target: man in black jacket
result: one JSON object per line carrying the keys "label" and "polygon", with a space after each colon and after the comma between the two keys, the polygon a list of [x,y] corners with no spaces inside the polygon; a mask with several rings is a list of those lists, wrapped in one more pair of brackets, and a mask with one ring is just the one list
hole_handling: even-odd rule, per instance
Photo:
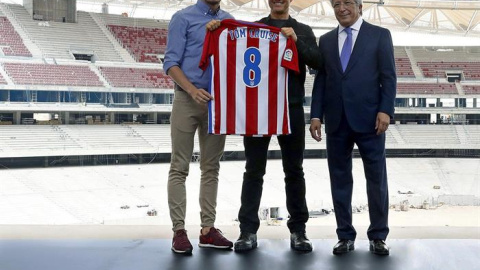
{"label": "man in black jacket", "polygon": [[[271,11],[268,17],[263,18],[258,22],[283,29],[281,33],[295,40],[299,57],[299,71],[298,75],[293,71],[289,71],[288,93],[291,134],[278,136],[277,139],[281,149],[283,168],[285,175],[286,204],[290,217],[287,224],[291,234],[291,248],[298,251],[312,252],[312,245],[306,235],[305,228],[309,216],[305,196],[306,191],[303,167],[303,157],[305,145],[305,123],[303,106],[305,91],[304,85],[306,74],[306,65],[314,69],[320,66],[321,58],[312,29],[308,26],[298,22],[289,16],[289,7],[292,0],[268,0]],[[262,193],[263,179],[266,167],[268,147],[271,137],[244,137],[244,142],[246,162],[246,170],[244,174],[241,197],[241,207],[238,215],[241,233],[239,238],[234,244],[235,251],[248,251],[257,247],[257,238],[256,233],[260,224],[258,213]]]}

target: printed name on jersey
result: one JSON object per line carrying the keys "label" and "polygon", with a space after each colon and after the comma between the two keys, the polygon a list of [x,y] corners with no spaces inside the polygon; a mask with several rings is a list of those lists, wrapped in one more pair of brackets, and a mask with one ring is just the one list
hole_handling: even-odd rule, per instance
{"label": "printed name on jersey", "polygon": [[279,34],[269,31],[271,30],[259,29],[248,29],[248,31],[246,27],[244,28],[239,28],[231,30],[228,31],[231,40],[247,38],[247,31],[250,38],[255,38],[268,40],[273,42],[277,42],[279,35]]}

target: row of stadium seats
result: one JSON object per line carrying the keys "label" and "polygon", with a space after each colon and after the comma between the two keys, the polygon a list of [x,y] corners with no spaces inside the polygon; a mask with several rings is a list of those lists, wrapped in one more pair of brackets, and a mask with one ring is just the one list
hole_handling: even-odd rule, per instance
{"label": "row of stadium seats", "polygon": [[475,94],[480,94],[480,85],[463,85],[463,90],[466,95]]}
{"label": "row of stadium seats", "polygon": [[167,41],[167,30],[165,29],[152,28],[123,26],[115,25],[107,25],[110,31],[115,35],[117,39],[123,46],[126,49],[131,53],[138,62],[160,63],[160,59],[156,55],[164,54],[165,52]]}
{"label": "row of stadium seats", "polygon": [[409,59],[407,58],[395,58],[395,62],[397,74],[398,77],[407,77],[414,78],[415,76]]}
{"label": "row of stadium seats", "polygon": [[[57,65],[45,64],[23,63],[3,63],[6,72],[16,85],[54,85],[77,86],[84,86],[103,87],[104,85],[96,74],[87,65]],[[160,88],[169,89],[173,89],[173,81],[160,69],[125,68],[113,67],[99,67],[104,78],[114,87]],[[5,79],[1,76],[0,83],[6,84]]]}
{"label": "row of stadium seats", "polygon": [[463,71],[465,79],[476,80],[480,80],[480,63],[476,62],[445,62],[419,62],[418,64],[422,71],[425,77],[434,77],[445,78],[445,71]]}
{"label": "row of stadium seats", "polygon": [[151,88],[158,88],[173,89],[174,85],[172,80],[162,70],[158,69],[156,70],[152,69],[130,68],[108,67],[99,67],[102,73],[109,83],[114,87],[128,87]]}
{"label": "row of stadium seats", "polygon": [[5,17],[0,17],[0,47],[4,55],[11,56],[23,56],[30,57],[32,56],[24,44],[21,38],[12,25],[9,20]]}
{"label": "row of stadium seats", "polygon": [[[3,63],[3,68],[16,85],[53,85],[76,86],[86,86],[103,87],[104,85],[95,72],[85,65],[58,65],[31,63]],[[113,87],[144,88],[150,88],[173,89],[174,85],[173,80],[160,69],[142,68],[113,67],[109,66],[97,66],[105,80]],[[430,83],[398,82],[398,94],[451,94],[456,95],[460,94],[454,83]],[[480,94],[480,85],[473,85],[461,84],[464,94],[469,95]],[[313,76],[307,76],[306,85],[307,91],[311,91],[313,84]],[[0,84],[6,84],[6,80],[0,74]]]}
{"label": "row of stadium seats", "polygon": [[442,84],[430,83],[397,83],[397,93],[400,94],[452,94],[457,95],[459,94],[456,88],[456,84],[448,84],[440,83]]}
{"label": "row of stadium seats", "polygon": [[[109,150],[119,152],[134,153],[167,153],[171,151],[170,125],[61,125],[57,126],[27,125],[14,125],[12,126],[0,126],[0,139],[2,143],[0,147],[0,156],[4,157],[14,155],[20,150],[24,156],[26,152],[45,151],[73,151],[77,154],[83,151],[90,151],[97,150],[105,153]],[[432,147],[432,145],[442,145],[446,147],[471,148],[480,146],[480,125],[391,125],[387,133],[387,145],[395,148],[402,147],[408,148],[413,147]],[[226,151],[243,151],[243,136],[227,136]],[[306,149],[316,149],[320,147],[324,149],[325,145],[316,143],[312,138],[306,138]],[[272,139],[271,150],[279,149],[277,141]],[[195,137],[195,148],[198,152],[198,139]]]}
{"label": "row of stadium seats", "polygon": [[88,66],[72,65],[52,65],[42,64],[20,63],[4,63],[4,66],[7,73],[17,85],[56,85],[79,86],[103,86],[103,84],[98,77]]}

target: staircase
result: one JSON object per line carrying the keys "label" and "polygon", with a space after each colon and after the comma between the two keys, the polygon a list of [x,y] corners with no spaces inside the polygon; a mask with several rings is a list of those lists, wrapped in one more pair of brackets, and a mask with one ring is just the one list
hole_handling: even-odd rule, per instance
{"label": "staircase", "polygon": [[114,48],[123,60],[128,63],[134,63],[136,62],[129,52],[122,47],[117,40],[113,35],[107,28],[102,18],[101,18],[94,13],[92,13],[88,12],[89,15],[95,22],[114,47]]}
{"label": "staircase", "polygon": [[2,3],[0,3],[0,9],[3,13],[8,19],[16,31],[22,39],[24,44],[30,52],[32,55],[32,57],[42,57],[42,52],[38,46],[33,42],[32,41],[28,35],[27,31],[24,29],[22,25],[17,22],[15,14],[10,10],[9,5]]}
{"label": "staircase", "polygon": [[389,130],[391,134],[394,138],[396,140],[397,144],[403,145],[407,144],[404,140],[402,136],[395,125],[390,125],[389,128]]}
{"label": "staircase", "polygon": [[460,96],[461,95],[465,95],[464,90],[463,92],[463,88],[460,83],[461,82],[455,82],[455,85],[457,90]]}
{"label": "staircase", "polygon": [[468,143],[466,133],[465,126],[463,125],[454,125],[456,133],[461,145],[464,145]]}
{"label": "staircase", "polygon": [[88,65],[90,69],[91,70],[98,76],[100,81],[105,85],[103,86],[110,88],[112,87],[108,82],[103,76],[99,70],[94,64],[90,63]]}
{"label": "staircase", "polygon": [[3,75],[4,78],[8,85],[14,85],[14,82],[13,81],[8,75],[1,64],[0,65],[0,74]]}
{"label": "staircase", "polygon": [[141,141],[142,146],[144,144],[148,145],[148,147],[155,148],[155,146],[150,143],[150,141],[145,138],[140,134],[133,128],[129,125],[125,125],[125,126],[128,130],[128,136],[138,137],[139,142]]}
{"label": "staircase", "polygon": [[406,48],[405,50],[407,54],[411,64],[413,72],[414,72],[416,78],[419,79],[423,79],[424,77],[423,73],[419,67],[417,62],[411,50]]}

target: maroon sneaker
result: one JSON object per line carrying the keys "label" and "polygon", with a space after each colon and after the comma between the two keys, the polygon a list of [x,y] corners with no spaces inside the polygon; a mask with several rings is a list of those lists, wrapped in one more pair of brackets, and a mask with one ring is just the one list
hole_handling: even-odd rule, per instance
{"label": "maroon sneaker", "polygon": [[230,249],[233,247],[233,243],[224,237],[222,232],[218,229],[212,227],[208,233],[207,235],[203,235],[200,231],[199,243],[199,247],[208,247],[222,249]]}
{"label": "maroon sneaker", "polygon": [[187,235],[186,230],[182,229],[175,231],[174,236],[172,242],[172,248],[171,248],[175,253],[186,254],[191,254],[193,249],[193,248],[189,240]]}

